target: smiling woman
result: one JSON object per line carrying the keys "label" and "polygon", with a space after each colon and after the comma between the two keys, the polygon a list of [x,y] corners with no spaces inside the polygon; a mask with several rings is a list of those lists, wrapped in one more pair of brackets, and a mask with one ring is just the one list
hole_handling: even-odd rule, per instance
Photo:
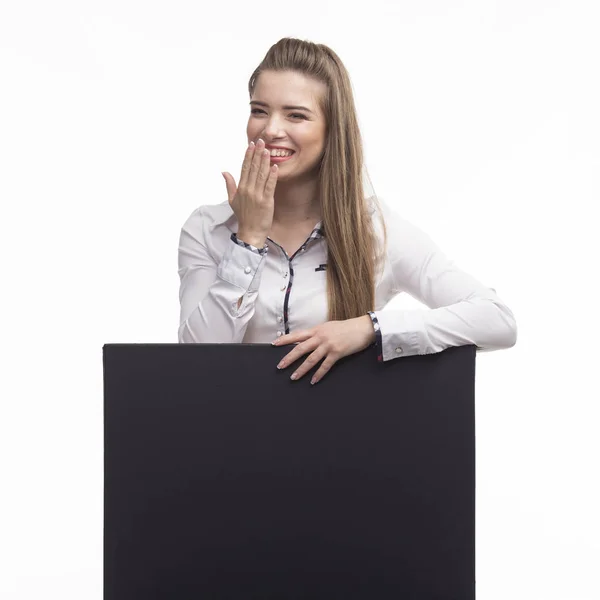
{"label": "smiling woman", "polygon": [[266,142],[265,147],[271,151],[271,163],[286,165],[278,172],[273,221],[282,230],[295,224],[289,220],[319,220],[321,216],[321,203],[318,197],[318,175],[316,171],[321,160],[325,142],[326,116],[320,105],[327,88],[323,83],[295,71],[278,71],[265,69],[257,79],[250,100],[251,111],[247,127],[248,140],[258,141],[260,137]]}
{"label": "smiling woman", "polygon": [[[249,79],[250,112],[246,128],[247,144],[238,185],[231,173],[224,172],[228,201],[196,208],[182,227],[179,250],[180,299],[181,305],[179,341],[183,343],[222,342],[299,343],[280,366],[285,367],[304,354],[311,354],[294,375],[300,377],[322,360],[313,381],[318,381],[339,358],[360,351],[374,343],[379,360],[439,352],[451,346],[470,344],[488,350],[511,347],[516,341],[516,322],[511,311],[496,293],[459,268],[425,233],[392,211],[374,195],[364,193],[368,177],[363,158],[363,147],[349,75],[338,55],[326,45],[286,37],[272,46]],[[385,305],[400,292],[407,292],[429,308],[415,311],[385,309]]]}

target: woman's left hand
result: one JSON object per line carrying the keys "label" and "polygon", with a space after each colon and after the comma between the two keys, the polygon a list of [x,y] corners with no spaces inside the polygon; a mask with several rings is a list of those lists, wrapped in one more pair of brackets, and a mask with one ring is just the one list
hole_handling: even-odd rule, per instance
{"label": "woman's left hand", "polygon": [[285,356],[277,367],[281,369],[285,368],[310,351],[311,353],[298,369],[292,374],[291,379],[296,380],[303,376],[320,361],[325,359],[311,380],[311,385],[320,381],[336,362],[343,357],[359,352],[375,342],[375,333],[370,315],[365,315],[360,317],[338,321],[329,321],[312,328],[284,335],[274,340],[271,344],[279,346],[299,342],[294,349]]}

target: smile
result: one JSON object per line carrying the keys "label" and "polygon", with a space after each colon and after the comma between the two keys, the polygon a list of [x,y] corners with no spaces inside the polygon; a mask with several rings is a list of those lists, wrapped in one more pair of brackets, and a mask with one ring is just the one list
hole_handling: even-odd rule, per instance
{"label": "smile", "polygon": [[270,159],[272,163],[280,163],[289,160],[293,157],[295,153],[294,153],[289,156],[271,156]]}

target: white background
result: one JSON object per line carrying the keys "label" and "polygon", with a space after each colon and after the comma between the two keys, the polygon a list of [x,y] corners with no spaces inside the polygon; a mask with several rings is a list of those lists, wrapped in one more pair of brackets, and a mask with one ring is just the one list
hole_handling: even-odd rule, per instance
{"label": "white background", "polygon": [[[600,600],[600,534],[598,336],[598,283],[597,206],[600,196],[599,14],[596,2],[558,0],[312,1],[298,3],[101,0],[3,3],[0,9],[0,255],[2,262],[0,463],[0,597],[7,600],[100,600],[102,587],[103,435],[102,345],[114,342],[176,343],[179,321],[177,249],[181,225],[196,206],[227,200],[223,169],[238,177],[246,142],[249,77],[270,46],[285,35],[327,44],[339,54],[351,74],[364,139],[367,165],[377,194],[422,228],[460,265],[496,291],[518,318],[517,346],[477,356],[477,600]],[[393,301],[395,308],[422,306],[408,296]]]}

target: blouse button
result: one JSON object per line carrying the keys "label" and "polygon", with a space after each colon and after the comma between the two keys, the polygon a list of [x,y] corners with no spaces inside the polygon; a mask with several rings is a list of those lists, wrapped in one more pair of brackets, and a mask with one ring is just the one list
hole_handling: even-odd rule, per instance
{"label": "blouse button", "polygon": [[281,331],[277,331],[277,337],[278,337],[282,336],[282,332]]}
{"label": "blouse button", "polygon": [[402,348],[398,347],[395,350],[395,351],[397,354],[401,354],[402,352]]}
{"label": "blouse button", "polygon": [[244,270],[245,273],[248,274],[251,272],[251,268],[247,266]]}
{"label": "blouse button", "polygon": [[288,287],[284,285],[281,289],[281,291],[285,291],[287,288]]}

